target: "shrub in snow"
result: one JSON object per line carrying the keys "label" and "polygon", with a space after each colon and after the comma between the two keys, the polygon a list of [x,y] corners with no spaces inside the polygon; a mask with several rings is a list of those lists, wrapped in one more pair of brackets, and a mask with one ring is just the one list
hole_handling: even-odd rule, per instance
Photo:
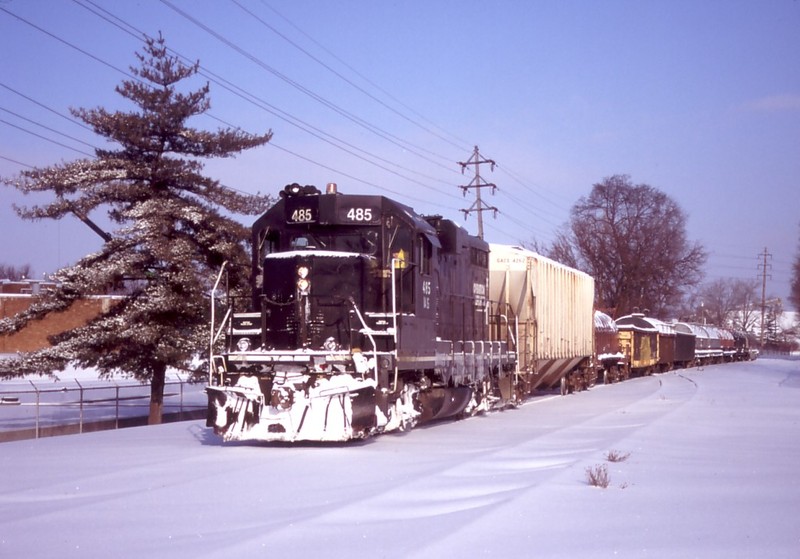
{"label": "shrub in snow", "polygon": [[623,462],[629,458],[630,453],[624,453],[620,451],[616,450],[610,450],[606,455],[606,461],[614,463]]}
{"label": "shrub in snow", "polygon": [[587,483],[592,486],[596,487],[607,488],[610,483],[610,479],[606,465],[602,464],[586,468]]}

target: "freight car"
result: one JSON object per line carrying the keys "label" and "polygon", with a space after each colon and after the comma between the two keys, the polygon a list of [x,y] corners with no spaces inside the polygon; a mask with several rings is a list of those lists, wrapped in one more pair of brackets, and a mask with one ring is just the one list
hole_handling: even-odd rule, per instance
{"label": "freight car", "polygon": [[604,384],[609,384],[627,379],[629,375],[629,363],[620,346],[619,331],[615,322],[609,315],[600,311],[594,311],[594,328],[595,346],[594,363],[597,374]]}
{"label": "freight car", "polygon": [[[592,362],[593,356],[594,319],[593,315],[594,281],[591,276],[520,247],[492,244],[490,256],[490,297],[497,310],[492,316],[502,317],[516,334],[512,346],[517,350],[519,377],[524,386],[524,391],[559,389],[564,394],[587,388],[596,382],[597,374]],[[500,328],[501,333],[508,330]]]}
{"label": "freight car", "polygon": [[[690,366],[695,362],[696,344],[698,329],[691,329],[686,325],[669,323],[647,316],[643,313],[634,313],[619,318],[615,321],[619,328],[633,332],[633,337],[640,331],[639,339],[648,341],[639,341],[624,347],[636,347],[637,342],[640,348],[638,372],[664,372],[677,368],[684,368]],[[643,348],[645,344],[649,349],[649,354],[646,360],[642,359],[641,355],[647,353]],[[655,354],[651,351],[655,347]],[[625,356],[630,359],[631,354]]]}
{"label": "freight car", "polygon": [[747,336],[743,333],[709,324],[697,324],[682,322],[666,323],[640,312],[618,318],[615,322],[620,331],[619,337],[627,358],[634,364],[634,370],[641,373],[663,372],[676,368],[682,368],[751,359],[754,353],[750,351]]}
{"label": "freight car", "polygon": [[[279,201],[253,224],[253,300],[249,312],[234,312],[230,303],[221,324],[213,326],[211,384],[207,387],[209,410],[207,423],[226,439],[342,441],[412,426],[420,422],[472,413],[496,406],[512,405],[520,398],[516,354],[509,344],[518,340],[512,331],[502,339],[490,337],[490,327],[509,326],[508,320],[489,315],[489,245],[446,218],[420,216],[410,208],[382,196],[343,195],[331,184],[324,194],[313,187],[292,184],[285,188]],[[224,335],[224,347],[215,339]]]}
{"label": "freight car", "polygon": [[[695,341],[694,357],[691,364],[695,366],[707,365],[713,363],[718,352],[721,356],[721,347],[718,342],[714,340],[706,327],[702,325],[683,322],[676,322],[675,327],[676,331],[681,332],[688,336],[692,336]],[[714,347],[719,345],[719,349]]]}
{"label": "freight car", "polygon": [[635,313],[628,316],[620,317],[615,321],[619,332],[620,347],[625,356],[630,368],[631,374],[636,375],[647,375],[658,371],[659,366],[658,349],[659,329],[653,322],[646,320],[643,314]]}
{"label": "freight car", "polygon": [[758,354],[758,350],[753,347],[754,344],[751,336],[744,332],[736,330],[732,330],[732,334],[734,339],[734,346],[733,361],[745,361],[755,359]]}

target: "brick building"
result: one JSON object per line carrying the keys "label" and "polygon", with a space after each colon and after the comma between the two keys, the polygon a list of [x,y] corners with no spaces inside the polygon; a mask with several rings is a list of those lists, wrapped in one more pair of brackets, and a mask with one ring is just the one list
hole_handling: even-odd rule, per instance
{"label": "brick building", "polygon": [[[50,346],[47,338],[52,335],[84,325],[91,319],[100,314],[108,311],[119,296],[99,295],[75,302],[68,310],[57,313],[53,313],[42,319],[30,323],[21,331],[10,334],[0,335],[0,353],[30,352]],[[9,280],[0,280],[0,319],[13,316],[27,309],[45,292],[56,287],[53,282],[30,280],[13,281]]]}

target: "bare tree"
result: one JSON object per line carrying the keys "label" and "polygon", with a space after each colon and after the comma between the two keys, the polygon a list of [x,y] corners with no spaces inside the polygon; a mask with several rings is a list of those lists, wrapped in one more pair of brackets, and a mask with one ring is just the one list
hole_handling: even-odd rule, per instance
{"label": "bare tree", "polygon": [[568,266],[575,268],[580,267],[579,258],[571,241],[570,229],[567,226],[557,232],[556,237],[550,248],[545,254],[550,258]]}
{"label": "bare tree", "polygon": [[31,278],[33,272],[30,264],[26,264],[21,266],[15,266],[3,264],[0,264],[0,279],[6,279],[16,281],[28,278]]}
{"label": "bare tree", "polygon": [[760,315],[758,291],[758,281],[754,279],[750,280],[735,280],[732,287],[733,293],[733,297],[736,307],[736,311],[733,315],[731,323],[731,327],[744,332],[753,333],[759,324],[760,319]]}
{"label": "bare tree", "polygon": [[729,327],[743,331],[752,331],[758,320],[759,312],[756,299],[757,293],[757,281],[728,278],[723,278],[703,285],[698,294],[697,299],[701,304],[701,311],[698,318],[716,325]]}
{"label": "bare tree", "polygon": [[701,290],[701,294],[703,311],[703,318],[708,322],[720,326],[726,326],[731,316],[735,309],[735,304],[733,300],[733,294],[732,283],[730,279],[718,279],[710,283],[704,285]]}
{"label": "bare tree", "polygon": [[655,315],[665,315],[677,308],[684,293],[700,281],[707,254],[700,244],[688,242],[686,232],[686,214],[669,196],[654,187],[644,184],[634,185],[627,175],[614,175],[594,185],[588,197],[583,197],[572,207],[569,228],[560,233],[549,255],[553,258],[581,269],[592,275],[596,282],[596,302],[599,307],[613,310],[616,316],[630,312],[636,307],[649,310]]}

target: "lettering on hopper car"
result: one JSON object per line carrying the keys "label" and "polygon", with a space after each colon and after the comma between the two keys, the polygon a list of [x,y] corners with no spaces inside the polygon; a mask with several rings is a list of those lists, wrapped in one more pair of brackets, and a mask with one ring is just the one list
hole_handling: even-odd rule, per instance
{"label": "lettering on hopper car", "polygon": [[497,257],[494,261],[498,264],[525,264],[527,259],[519,257]]}

